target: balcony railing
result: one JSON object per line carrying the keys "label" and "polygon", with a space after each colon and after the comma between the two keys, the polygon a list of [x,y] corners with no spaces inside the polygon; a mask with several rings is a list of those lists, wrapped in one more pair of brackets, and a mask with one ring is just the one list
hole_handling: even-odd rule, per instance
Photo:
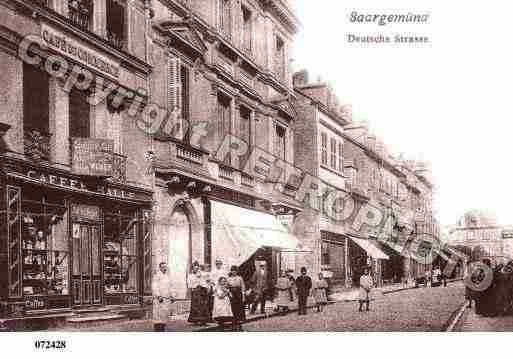
{"label": "balcony railing", "polygon": [[241,184],[248,187],[254,187],[254,178],[248,174],[242,173],[241,176]]}
{"label": "balcony railing", "polygon": [[123,37],[118,35],[114,33],[108,33],[107,37],[107,41],[114,47],[120,50],[122,50],[125,46],[125,40]]}
{"label": "balcony railing", "polygon": [[234,180],[234,170],[224,166],[219,166],[219,177],[226,180],[233,182]]}
{"label": "balcony railing", "polygon": [[91,0],[70,0],[68,4],[69,18],[74,24],[81,28],[85,30],[90,30],[91,19],[92,11],[92,5]]}
{"label": "balcony railing", "polygon": [[177,145],[176,148],[176,155],[178,159],[191,163],[199,165],[203,165],[203,156],[202,152],[194,150],[194,149],[184,147],[184,146]]}
{"label": "balcony railing", "polygon": [[120,183],[126,183],[127,179],[126,172],[127,174],[127,157],[123,155],[117,154],[113,154],[113,162],[112,164],[113,174],[111,178],[112,181]]}
{"label": "balcony railing", "polygon": [[51,152],[50,148],[50,144],[51,134],[47,134],[42,132],[38,130],[26,130],[24,133],[24,152],[26,156],[33,160],[37,161],[42,160],[49,161]]}

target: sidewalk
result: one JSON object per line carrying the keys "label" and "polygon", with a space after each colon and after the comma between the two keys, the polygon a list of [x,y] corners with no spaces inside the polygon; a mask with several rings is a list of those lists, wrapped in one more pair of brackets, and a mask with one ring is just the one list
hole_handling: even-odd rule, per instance
{"label": "sidewalk", "polygon": [[457,330],[463,332],[496,332],[513,331],[513,316],[505,316],[489,317],[485,317],[475,314],[474,308],[466,309],[458,325]]}

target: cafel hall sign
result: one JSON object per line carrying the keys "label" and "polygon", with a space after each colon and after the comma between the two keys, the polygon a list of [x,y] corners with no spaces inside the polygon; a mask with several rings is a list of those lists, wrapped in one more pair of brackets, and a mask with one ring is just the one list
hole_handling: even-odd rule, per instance
{"label": "cafel hall sign", "polygon": [[41,24],[41,36],[45,44],[51,49],[65,56],[94,69],[99,72],[110,77],[117,78],[119,77],[120,69],[119,63],[110,59],[89,47],[81,42],[46,24]]}
{"label": "cafel hall sign", "polygon": [[46,184],[67,189],[101,194],[122,199],[147,199],[145,198],[141,198],[134,192],[116,188],[106,185],[101,185],[93,188],[82,181],[61,175],[56,175],[40,171],[32,170],[28,170],[23,176],[43,184]]}

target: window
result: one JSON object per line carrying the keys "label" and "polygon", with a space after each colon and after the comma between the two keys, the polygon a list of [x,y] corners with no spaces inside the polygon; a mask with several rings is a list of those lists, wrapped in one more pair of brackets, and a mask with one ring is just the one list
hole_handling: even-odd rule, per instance
{"label": "window", "polygon": [[242,26],[243,35],[242,33],[243,39],[243,49],[247,52],[251,53],[252,51],[252,15],[250,11],[244,6],[242,6],[242,14],[243,28]]}
{"label": "window", "polygon": [[275,136],[274,151],[274,155],[278,158],[284,160],[286,159],[285,153],[286,149],[286,128],[276,123],[275,128]]}
{"label": "window", "polygon": [[321,161],[322,165],[326,165],[328,164],[327,159],[327,134],[325,133],[321,133]]}
{"label": "window", "polygon": [[275,57],[274,62],[275,68],[275,72],[279,79],[284,79],[285,75],[285,44],[283,40],[278,36],[276,37],[275,46]]}
{"label": "window", "polygon": [[330,141],[330,164],[331,168],[336,170],[337,168],[337,142],[335,138],[331,138]]}
{"label": "window", "polygon": [[[168,98],[168,108],[171,112],[176,111],[181,120],[187,121],[189,118],[189,102],[190,80],[190,72],[187,66],[183,65],[179,58],[170,58],[169,63],[167,88]],[[185,124],[179,124],[179,126],[169,130],[175,138],[182,138],[188,134],[182,132]],[[173,121],[172,125],[177,126]]]}
{"label": "window", "polygon": [[329,245],[328,243],[323,241],[321,244],[321,265],[325,266],[329,266],[330,264],[330,260]]}
{"label": "window", "polygon": [[[27,187],[23,191],[23,197],[19,188],[7,186],[9,203],[8,212],[9,218],[17,218],[10,223],[8,229],[9,251],[9,295],[15,297],[25,297],[29,309],[48,309],[52,307],[68,307],[67,301],[61,301],[50,304],[37,300],[37,297],[46,296],[69,295],[69,275],[68,218],[67,208],[64,199],[55,197],[50,194],[43,194],[40,189]],[[16,248],[16,253],[12,250]]]}
{"label": "window", "polygon": [[240,108],[239,127],[239,138],[245,142],[248,146],[248,148],[251,148],[251,111],[242,105]]}
{"label": "window", "polygon": [[76,25],[85,30],[90,30],[92,22],[93,6],[93,0],[68,0],[68,14],[70,20]]}
{"label": "window", "polygon": [[[219,143],[222,143],[226,135],[231,134],[232,132],[231,107],[231,99],[223,94],[218,94],[218,129]],[[225,160],[225,164],[231,164],[231,155],[229,152]]]}
{"label": "window", "polygon": [[180,74],[181,84],[180,82],[181,90],[180,96],[181,110],[181,115],[184,120],[189,120],[189,69],[185,66],[182,65],[180,68]]}
{"label": "window", "polygon": [[49,123],[49,77],[47,73],[33,66],[23,63],[23,106],[24,140],[25,154],[31,158],[39,158],[45,160],[50,160],[50,144]]}
{"label": "window", "polygon": [[220,0],[220,12],[219,10],[220,18],[220,30],[222,34],[226,37],[230,39],[231,37],[231,1],[229,0]]}
{"label": "window", "polygon": [[90,106],[88,102],[88,97],[86,92],[80,91],[74,88],[70,91],[69,98],[69,137],[87,138],[90,137]]}
{"label": "window", "polygon": [[107,0],[106,24],[107,26],[107,38],[110,43],[115,47],[119,49],[123,48],[125,44],[125,9],[124,2],[120,0]]}
{"label": "window", "polygon": [[[247,144],[249,150],[252,145],[251,134],[251,111],[247,108],[241,105],[239,116],[239,126],[238,137]],[[240,157],[240,164],[243,164],[251,151],[247,151],[247,154]]]}
{"label": "window", "polygon": [[343,147],[343,143],[341,140],[338,144],[338,151],[339,171],[342,172],[343,172],[344,166]]}
{"label": "window", "polygon": [[126,292],[132,293],[137,291],[138,285],[137,267],[138,263],[137,252],[137,236],[138,230],[136,212],[129,209],[118,209],[104,215],[104,270],[105,294],[113,293]]}

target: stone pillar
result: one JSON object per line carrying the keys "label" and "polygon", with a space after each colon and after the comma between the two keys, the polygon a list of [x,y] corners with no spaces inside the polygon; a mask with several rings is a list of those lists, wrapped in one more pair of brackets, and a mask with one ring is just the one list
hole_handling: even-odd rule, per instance
{"label": "stone pillar", "polygon": [[107,11],[106,6],[106,0],[93,0],[93,20],[92,24],[93,32],[102,38],[106,38],[107,34],[107,26],[106,15]]}
{"label": "stone pillar", "polygon": [[4,136],[4,140],[8,148],[12,151],[20,153],[24,152],[23,137],[23,64],[21,60],[11,55],[0,50],[0,62],[2,65],[2,71],[0,71],[0,122],[11,127]]}
{"label": "stone pillar", "polygon": [[51,137],[51,160],[54,162],[65,165],[70,165],[70,152],[69,129],[69,93],[64,90],[61,82],[54,77],[50,77],[49,102],[49,121]]}

